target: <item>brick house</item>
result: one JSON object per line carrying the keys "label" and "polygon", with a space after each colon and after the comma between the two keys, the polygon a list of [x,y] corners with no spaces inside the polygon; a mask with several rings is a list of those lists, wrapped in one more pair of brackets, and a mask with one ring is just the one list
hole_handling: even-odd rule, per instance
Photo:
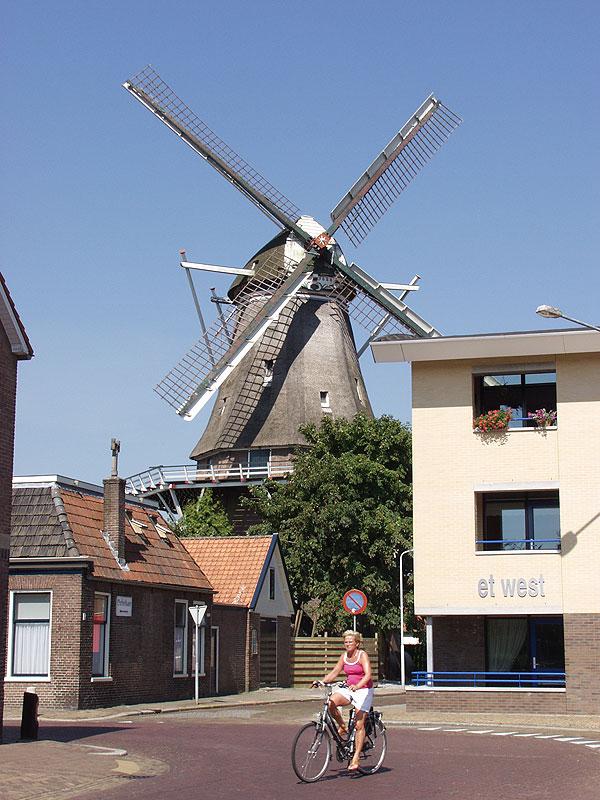
{"label": "brick house", "polygon": [[25,330],[17,312],[3,277],[0,272],[0,742],[2,738],[3,701],[4,693],[3,679],[5,672],[5,651],[7,616],[8,579],[10,538],[11,488],[13,465],[17,371],[17,361],[32,359],[33,351]]}
{"label": "brick house", "polygon": [[[270,536],[248,536],[208,537],[181,539],[182,543],[209,580],[215,591],[212,621],[211,650],[214,664],[218,664],[217,685],[219,693],[232,693],[257,689],[262,685],[291,686],[291,619],[294,609],[277,533]],[[227,652],[218,653],[219,638],[227,643]]]}
{"label": "brick house", "polygon": [[194,697],[193,642],[194,626],[188,609],[191,604],[206,603],[207,611],[199,639],[200,695],[210,695],[210,655],[206,633],[212,614],[212,586],[177,538],[165,524],[153,503],[125,500],[124,483],[114,472],[100,487],[60,476],[15,478],[13,486],[12,532],[9,583],[9,624],[5,689],[7,703],[20,703],[24,687],[34,685],[43,707],[84,708]]}
{"label": "brick house", "polygon": [[[414,612],[427,620],[427,672],[413,674],[414,685],[407,693],[408,709],[507,711],[583,714],[600,714],[600,592],[597,584],[600,573],[600,433],[595,421],[600,413],[600,334],[590,330],[570,329],[416,339],[388,336],[371,344],[376,362],[409,362],[412,366]],[[502,429],[491,429],[477,417],[504,414]]]}

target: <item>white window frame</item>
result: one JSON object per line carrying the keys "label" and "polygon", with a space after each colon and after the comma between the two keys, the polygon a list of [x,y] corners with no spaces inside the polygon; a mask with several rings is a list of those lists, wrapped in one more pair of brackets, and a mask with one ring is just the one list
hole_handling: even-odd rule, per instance
{"label": "white window frame", "polygon": [[[206,625],[203,620],[203,624],[198,627],[200,644],[200,649],[198,665],[199,670],[198,675],[200,677],[206,677],[205,664],[205,651]],[[194,657],[192,665],[192,675],[195,676],[195,650],[193,653]],[[194,641],[194,649],[198,643]],[[194,625],[194,638],[196,629]]]}
{"label": "white window frame", "polygon": [[[101,682],[112,681],[112,677],[109,673],[110,637],[111,622],[112,600],[111,594],[107,592],[93,591],[94,599],[97,595],[107,597],[107,605],[104,660],[103,671],[103,675],[91,676],[91,682]],[[94,613],[92,608],[92,663],[91,668],[93,671],[93,637]]]}
{"label": "white window frame", "polygon": [[[51,681],[52,625],[53,595],[53,590],[49,589],[21,589],[17,590],[10,590],[9,597],[8,636],[6,672],[5,682],[25,682],[32,684]],[[48,648],[48,655],[47,676],[16,676],[12,675],[13,661],[14,607],[14,596],[20,594],[50,594],[49,619]]]}
{"label": "white window frame", "polygon": [[[188,616],[188,600],[176,598],[174,604],[174,613],[173,644],[173,678],[186,678],[189,676],[188,669],[188,634],[189,625]],[[183,637],[183,651],[182,656],[183,672],[175,672],[175,633],[176,627],[175,623],[176,619],[175,608],[179,605],[185,605],[185,616],[184,614],[185,623]]]}

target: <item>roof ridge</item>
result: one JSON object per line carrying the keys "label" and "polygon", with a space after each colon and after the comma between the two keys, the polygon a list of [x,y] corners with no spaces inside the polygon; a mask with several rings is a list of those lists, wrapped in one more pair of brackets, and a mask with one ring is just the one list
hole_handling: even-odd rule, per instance
{"label": "roof ridge", "polygon": [[50,488],[51,495],[57,515],[59,523],[62,529],[68,554],[70,556],[79,556],[81,555],[75,541],[74,536],[68,521],[68,516],[57,484],[53,484]]}

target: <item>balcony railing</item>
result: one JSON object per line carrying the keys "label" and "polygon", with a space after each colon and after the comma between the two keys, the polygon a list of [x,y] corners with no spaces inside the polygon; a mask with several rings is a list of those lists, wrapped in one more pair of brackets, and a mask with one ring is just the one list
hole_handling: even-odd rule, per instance
{"label": "balcony railing", "polygon": [[517,539],[503,539],[489,540],[491,539],[476,540],[476,544],[478,551],[491,551],[495,552],[502,551],[545,550],[556,551],[560,551],[561,547],[561,542],[560,538],[554,537],[555,538]]}
{"label": "balcony railing", "polygon": [[264,465],[256,466],[249,466],[238,463],[225,467],[212,467],[200,468],[195,464],[152,467],[138,474],[126,478],[126,492],[136,495],[140,494],[147,495],[174,486],[191,485],[200,485],[209,483],[259,481],[271,478],[282,478],[293,471],[293,465],[289,463],[280,463],[272,464],[270,462]]}
{"label": "balcony railing", "polygon": [[412,675],[412,686],[425,686],[433,688],[446,687],[462,688],[466,687],[477,688],[548,688],[560,688],[565,686],[565,677],[565,672],[438,672],[414,671]]}

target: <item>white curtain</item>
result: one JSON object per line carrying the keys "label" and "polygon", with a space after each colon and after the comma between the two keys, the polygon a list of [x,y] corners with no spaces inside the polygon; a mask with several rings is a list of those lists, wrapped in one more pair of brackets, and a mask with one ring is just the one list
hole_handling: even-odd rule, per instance
{"label": "white curtain", "polygon": [[25,622],[18,622],[14,625],[12,674],[16,676],[47,676],[49,672],[49,622]]}
{"label": "white curtain", "polygon": [[495,619],[491,618],[487,620],[488,662],[488,672],[510,672],[526,640],[528,629],[527,619]]}

